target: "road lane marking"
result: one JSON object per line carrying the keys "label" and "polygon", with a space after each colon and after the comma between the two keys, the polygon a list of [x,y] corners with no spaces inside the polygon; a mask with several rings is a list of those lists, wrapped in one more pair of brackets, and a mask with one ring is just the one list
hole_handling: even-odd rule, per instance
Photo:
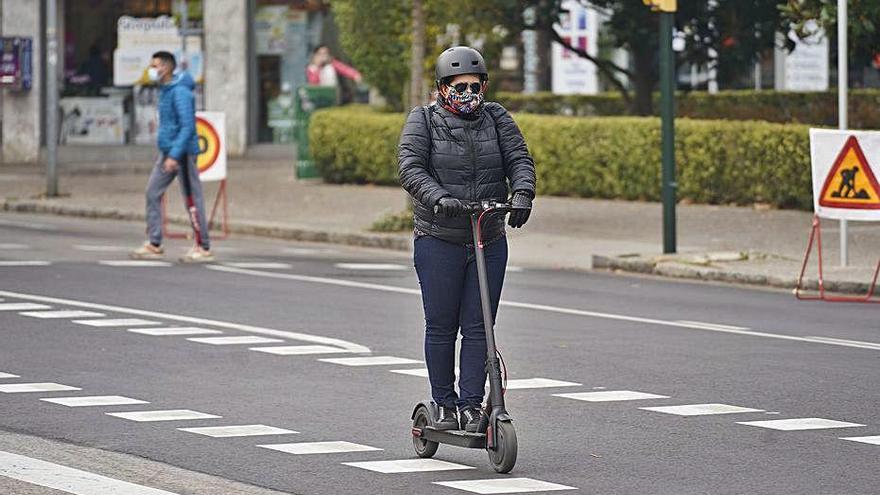
{"label": "road lane marking", "polygon": [[723,404],[711,403],[709,404],[699,404],[672,406],[650,407],[642,407],[641,410],[651,411],[682,416],[693,416],[710,415],[729,414],[759,412],[765,412],[763,410]]}
{"label": "road lane marking", "polygon": [[161,410],[139,411],[122,412],[104,413],[107,415],[137,422],[147,422],[170,421],[188,420],[211,419],[222,418],[222,416],[214,415],[186,409],[179,409],[177,410]]}
{"label": "road lane marking", "polygon": [[187,338],[188,341],[212,345],[248,345],[283,342],[283,340],[258,336],[226,336],[224,337],[203,337]]}
{"label": "road lane marking", "polygon": [[300,432],[259,424],[254,425],[238,425],[210,427],[178,428],[178,430],[216,438],[255,436],[291,434],[297,434]]}
{"label": "road lane marking", "polygon": [[74,320],[73,323],[95,327],[113,327],[136,326],[161,325],[161,323],[155,321],[133,318],[126,318],[122,319],[106,319],[84,320]]}
{"label": "road lane marking", "polygon": [[340,269],[358,271],[409,271],[411,267],[399,264],[381,263],[336,263],[334,266]]}
{"label": "road lane marking", "polygon": [[41,304],[31,303],[0,303],[0,311],[15,311],[36,310],[51,309],[51,306]]}
{"label": "road lane marking", "polygon": [[13,243],[0,243],[0,250],[26,250],[31,247],[25,244]]}
{"label": "road lane marking", "polygon": [[21,222],[9,220],[0,220],[0,226],[4,226],[43,231],[54,231],[59,229],[54,225],[31,222]]}
{"label": "road lane marking", "polygon": [[0,384],[0,392],[5,393],[24,393],[45,392],[68,391],[77,391],[82,389],[80,388],[54,383],[47,383],[26,383],[4,384]]}
{"label": "road lane marking", "polygon": [[[687,323],[680,320],[674,321],[617,314],[538,304],[502,300],[499,305],[510,307],[569,315],[663,326],[678,328],[774,339],[858,348],[864,346],[838,341],[823,341],[802,337],[750,330],[741,330],[728,325],[697,323]],[[213,265],[205,265],[207,269],[237,274],[321,284],[386,292],[421,296],[420,290],[387,285],[330,278],[283,273],[266,272]]]}
{"label": "road lane marking", "polygon": [[285,346],[263,347],[253,347],[248,350],[283,356],[294,355],[324,354],[343,353],[349,353],[352,352],[336,347],[317,345],[302,345],[300,346]]}
{"label": "road lane marking", "polygon": [[169,262],[157,260],[101,260],[97,262],[101,265],[113,267],[170,267],[174,265]]}
{"label": "road lane marking", "polygon": [[232,329],[248,333],[255,333],[293,340],[338,347],[354,353],[368,353],[372,351],[368,347],[341,339],[326,337],[303,333],[278,330],[254,326],[201,318],[116,306],[79,301],[6,291],[0,291],[0,296],[11,297],[28,300],[116,312],[151,318],[157,318],[193,324]]}
{"label": "road lane marking", "polygon": [[133,248],[124,246],[102,245],[87,245],[77,244],[72,246],[73,248],[81,251],[90,252],[129,252]]}
{"label": "road lane marking", "polygon": [[43,319],[56,319],[79,318],[89,318],[106,316],[102,313],[77,310],[60,310],[56,311],[31,311],[21,312],[18,314],[25,316]]}
{"label": "road lane marking", "polygon": [[0,450],[0,476],[14,479],[28,483],[76,495],[114,494],[123,495],[177,495],[171,492],[135,484],[64,466]]}
{"label": "road lane marking", "polygon": [[448,487],[479,494],[531,493],[536,492],[570,490],[576,490],[577,488],[569,486],[527,478],[491,478],[493,479],[474,480],[452,481],[432,482],[434,484]]}
{"label": "road lane marking", "polygon": [[419,377],[428,378],[429,376],[427,368],[421,368],[419,369],[406,369],[388,370],[392,373]]}
{"label": "road lane marking", "polygon": [[281,253],[305,256],[320,254],[331,254],[339,252],[333,249],[329,249],[321,248],[323,249],[311,248],[283,248]]}
{"label": "road lane marking", "polygon": [[760,421],[738,422],[737,424],[745,425],[784,431],[795,431],[825,429],[838,428],[861,427],[866,425],[820,418],[794,418],[792,419],[770,420]]}
{"label": "road lane marking", "polygon": [[880,445],[880,435],[876,436],[851,437],[843,437],[839,439],[845,440],[862,443],[873,445]]}
{"label": "road lane marking", "polygon": [[415,364],[422,364],[422,361],[404,358],[389,356],[371,356],[369,357],[335,358],[327,358],[319,359],[319,361],[348,366],[369,366],[392,365]]}
{"label": "road lane marking", "polygon": [[83,407],[106,406],[131,405],[138,404],[148,404],[150,402],[122,396],[110,395],[112,396],[87,396],[69,397],[47,398],[42,398],[39,400],[69,407]]}
{"label": "road lane marking", "polygon": [[506,383],[506,390],[534,389],[545,388],[568,387],[580,386],[583,384],[579,383],[550,379],[542,378],[530,378],[526,379],[508,379]]}
{"label": "road lane marking", "polygon": [[555,394],[553,396],[589,402],[601,402],[624,401],[638,400],[657,399],[665,399],[670,398],[667,396],[635,391],[621,390],[616,390],[612,391],[605,391]]}
{"label": "road lane marking", "polygon": [[222,334],[222,331],[195,327],[171,327],[167,328],[142,328],[128,329],[129,332],[152,336],[172,336],[195,335]]}
{"label": "road lane marking", "polygon": [[52,262],[41,260],[34,260],[14,261],[4,260],[0,262],[0,267],[17,267],[40,266],[50,266]]}
{"label": "road lane marking", "polygon": [[465,470],[476,469],[473,467],[435,459],[406,459],[402,460],[373,461],[355,462],[344,462],[342,464],[384,474],[390,474],[420,472],[432,472],[458,470]]}
{"label": "road lane marking", "polygon": [[381,451],[382,449],[374,447],[352,443],[345,441],[330,441],[328,442],[314,442],[296,443],[274,444],[258,445],[258,447],[269,449],[296,455],[325,454],[356,452]]}
{"label": "road lane marking", "polygon": [[741,331],[746,330],[750,330],[750,328],[746,327],[705,322],[685,320],[678,320],[677,323],[679,323],[696,327],[704,327],[711,330],[737,330]]}
{"label": "road lane marking", "polygon": [[826,337],[808,336],[810,337],[805,337],[806,339],[822,343],[843,344],[862,348],[880,350],[880,343],[849,340]]}
{"label": "road lane marking", "polygon": [[9,374],[11,373],[0,372],[0,379],[14,378],[18,378],[20,377],[19,375]]}
{"label": "road lane marking", "polygon": [[223,264],[223,265],[236,268],[259,269],[289,269],[293,266],[287,263],[273,262],[228,262]]}

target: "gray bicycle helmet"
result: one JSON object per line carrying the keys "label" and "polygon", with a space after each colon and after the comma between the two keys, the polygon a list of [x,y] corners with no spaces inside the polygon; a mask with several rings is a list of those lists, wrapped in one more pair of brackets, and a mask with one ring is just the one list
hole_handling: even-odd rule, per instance
{"label": "gray bicycle helmet", "polygon": [[488,78],[488,73],[485,62],[482,55],[476,49],[466,46],[456,46],[445,50],[438,58],[435,65],[435,78],[438,83],[446,78],[464,74],[480,74],[484,80]]}

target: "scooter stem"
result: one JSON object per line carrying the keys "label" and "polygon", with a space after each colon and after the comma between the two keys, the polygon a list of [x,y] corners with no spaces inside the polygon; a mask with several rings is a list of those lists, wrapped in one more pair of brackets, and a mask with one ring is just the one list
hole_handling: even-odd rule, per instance
{"label": "scooter stem", "polygon": [[494,324],[488,282],[487,270],[481,240],[478,233],[480,230],[478,226],[480,212],[473,212],[470,216],[472,230],[474,238],[474,246],[480,293],[481,304],[487,345],[487,362],[486,367],[489,383],[489,404],[495,414],[504,412],[504,400],[502,390],[502,382],[500,364],[498,359],[494,333]]}

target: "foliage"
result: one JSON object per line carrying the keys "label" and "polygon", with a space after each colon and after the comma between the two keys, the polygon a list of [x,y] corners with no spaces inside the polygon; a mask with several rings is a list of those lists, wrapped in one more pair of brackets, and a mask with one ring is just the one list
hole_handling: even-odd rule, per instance
{"label": "foliage", "polygon": [[408,207],[402,211],[389,213],[375,221],[371,226],[369,230],[376,232],[402,232],[414,229],[414,224],[412,203],[408,201]]}
{"label": "foliage", "polygon": [[[676,151],[678,170],[679,198],[700,203],[740,204],[768,203],[781,207],[808,209],[812,207],[808,130],[807,126],[752,122],[711,121],[682,119],[677,122]],[[660,198],[660,122],[657,118],[627,117],[590,118],[517,114],[516,117],[537,164],[539,194],[654,201]],[[317,167],[328,182],[397,184],[397,142],[404,120],[404,115],[376,113],[362,106],[320,110],[313,115],[310,127],[310,146]]]}
{"label": "foliage", "polygon": [[[783,123],[799,123],[815,125],[836,125],[838,117],[838,101],[836,92],[786,92],[745,90],[747,91],[723,91],[716,94],[701,92],[680,93],[676,97],[676,116],[703,119],[756,120]],[[609,93],[598,95],[557,95],[550,93],[527,94],[502,92],[497,95],[497,100],[512,111],[542,114],[588,116],[610,116],[627,114],[627,105],[618,93]],[[851,90],[849,100],[849,120],[851,128],[866,129],[880,129],[880,90],[875,89]],[[659,95],[655,93],[653,97],[656,105]]]}
{"label": "foliage", "polygon": [[[848,0],[848,44],[850,52],[850,62],[863,66],[875,60],[880,52],[880,0]],[[783,32],[787,32],[791,29],[801,38],[807,37],[813,34],[816,25],[825,29],[832,39],[836,39],[837,27],[837,0],[787,0],[781,8],[786,26]]]}

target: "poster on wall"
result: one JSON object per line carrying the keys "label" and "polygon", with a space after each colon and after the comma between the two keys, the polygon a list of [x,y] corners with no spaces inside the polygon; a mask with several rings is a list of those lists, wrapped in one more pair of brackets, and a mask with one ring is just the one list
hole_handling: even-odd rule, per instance
{"label": "poster on wall", "polygon": [[175,20],[167,15],[154,18],[137,18],[123,15],[117,22],[117,46],[113,53],[114,86],[131,86],[139,84],[148,84],[147,71],[153,53],[162,50],[171,52],[178,61],[185,60],[185,68],[198,84],[203,83],[204,71],[204,63],[201,45],[201,39],[197,36],[188,36],[186,56],[182,58],[181,39]]}
{"label": "poster on wall", "polygon": [[[594,64],[585,59],[578,56],[575,52],[563,47],[558,43],[553,43],[552,50],[552,92],[558,94],[594,94],[599,92],[597,71]],[[573,46],[594,56],[598,55],[598,22],[597,13],[592,9],[575,0],[567,0],[562,3],[563,10],[568,10],[560,15],[560,22],[554,26],[562,38]]]}
{"label": "poster on wall", "polygon": [[829,40],[822,29],[811,36],[803,39],[796,39],[794,50],[785,55],[784,68],[785,85],[784,89],[790,91],[827,91],[829,87],[829,69],[830,47]]}
{"label": "poster on wall", "polygon": [[254,34],[255,40],[255,50],[258,55],[283,55],[288,48],[287,31],[289,7],[285,5],[270,5],[257,8],[255,14]]}
{"label": "poster on wall", "polygon": [[62,115],[60,138],[62,144],[125,144],[125,118],[122,98],[67,97],[60,100]]}

